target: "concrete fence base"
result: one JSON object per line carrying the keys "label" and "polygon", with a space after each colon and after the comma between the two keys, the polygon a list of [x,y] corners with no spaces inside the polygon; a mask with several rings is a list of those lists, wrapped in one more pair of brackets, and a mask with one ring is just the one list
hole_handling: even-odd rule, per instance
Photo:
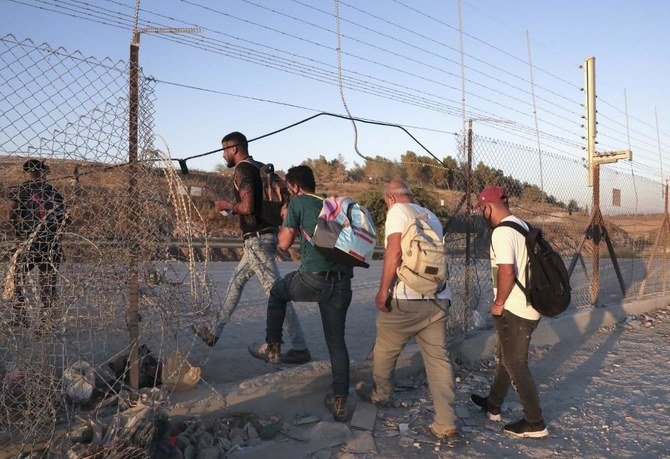
{"label": "concrete fence base", "polygon": [[[193,391],[173,395],[169,415],[177,417],[190,417],[209,418],[221,416],[227,413],[251,411],[263,415],[295,407],[295,400],[306,393],[327,393],[331,384],[331,368],[329,362],[319,361],[280,371],[259,376],[235,385],[223,387],[208,387],[201,385]],[[636,315],[667,306],[670,302],[670,297],[656,297],[607,307],[566,313],[556,318],[543,318],[533,334],[531,346],[546,346],[591,333],[600,328],[620,322],[628,315]],[[492,357],[496,333],[492,330],[482,330],[450,344],[451,356],[466,362]],[[424,368],[418,345],[408,345],[399,358],[395,375],[399,378],[412,374]],[[371,378],[372,360],[352,363],[351,382]]]}

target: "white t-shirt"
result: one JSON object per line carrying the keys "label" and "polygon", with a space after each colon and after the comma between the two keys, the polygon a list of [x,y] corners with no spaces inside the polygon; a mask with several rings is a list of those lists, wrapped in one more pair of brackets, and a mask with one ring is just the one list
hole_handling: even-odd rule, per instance
{"label": "white t-shirt", "polygon": [[[403,234],[407,226],[414,218],[415,212],[419,214],[419,218],[424,219],[440,238],[443,236],[443,231],[442,226],[438,218],[431,211],[416,204],[410,203],[395,203],[388,211],[385,224],[385,234],[387,239],[389,235],[396,233]],[[394,298],[411,300],[416,299],[447,299],[451,300],[451,291],[448,282],[444,289],[434,297],[425,296],[415,291],[406,285],[402,281],[398,280],[395,286],[393,294]],[[414,209],[414,213],[409,209]],[[385,239],[385,247],[387,241]]]}
{"label": "white t-shirt", "polygon": [[[516,276],[522,285],[526,286],[526,269],[528,258],[525,237],[515,229],[508,227],[498,227],[492,233],[490,253],[491,261],[494,298],[497,293],[497,273],[499,264],[514,264]],[[538,320],[542,316],[527,302],[524,292],[515,284],[505,303],[505,310],[519,317],[530,320]],[[517,223],[528,231],[528,227],[524,221],[514,216],[509,216],[502,219],[502,221],[509,221]]]}

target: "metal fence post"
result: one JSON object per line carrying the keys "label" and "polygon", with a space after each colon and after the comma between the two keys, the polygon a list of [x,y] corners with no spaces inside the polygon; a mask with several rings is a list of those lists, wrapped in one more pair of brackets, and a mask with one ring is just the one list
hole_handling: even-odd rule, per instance
{"label": "metal fence post", "polygon": [[[136,174],[138,154],[138,121],[139,87],[139,42],[140,34],[135,30],[130,47],[129,76],[129,150],[128,155],[129,165],[128,169],[129,217],[130,223],[135,220],[137,193]],[[139,389],[139,358],[138,353],[139,331],[139,318],[138,274],[137,257],[134,236],[131,231],[129,243],[130,259],[128,278],[129,301],[128,306],[128,326],[130,343],[129,368],[130,384],[132,389],[136,391]]]}
{"label": "metal fence post", "polygon": [[465,275],[464,284],[465,288],[464,329],[468,329],[469,312],[471,300],[471,243],[470,218],[472,210],[471,194],[472,188],[472,152],[473,132],[472,128],[473,124],[473,119],[468,120],[467,143],[467,163],[465,191],[466,193],[466,207],[467,217],[465,248]]}

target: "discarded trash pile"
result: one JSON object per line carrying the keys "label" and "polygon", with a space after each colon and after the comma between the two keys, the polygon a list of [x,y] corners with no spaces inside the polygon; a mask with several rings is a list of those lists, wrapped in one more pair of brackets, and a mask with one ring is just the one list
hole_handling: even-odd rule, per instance
{"label": "discarded trash pile", "polygon": [[[34,372],[27,373],[19,368],[6,369],[4,362],[0,368],[0,456],[36,451],[53,454],[60,458],[66,452],[70,458],[88,457],[125,458],[152,457],[156,436],[167,431],[168,421],[163,408],[170,394],[195,388],[200,376],[200,369],[189,364],[183,352],[177,350],[168,356],[164,364],[155,357],[147,346],[139,346],[139,393],[128,391],[128,355],[119,356],[107,364],[94,368],[89,362],[79,360],[65,368],[59,382],[54,372],[38,381]],[[35,417],[37,409],[48,410],[54,421],[52,429],[30,439],[23,438],[15,427],[28,422]],[[40,384],[49,385],[57,400],[40,407],[41,397],[35,397],[35,386]]]}

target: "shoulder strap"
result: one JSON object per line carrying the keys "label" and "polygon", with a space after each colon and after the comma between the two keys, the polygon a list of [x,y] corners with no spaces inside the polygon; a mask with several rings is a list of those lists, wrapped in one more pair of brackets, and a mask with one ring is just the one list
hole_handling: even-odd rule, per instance
{"label": "shoulder strap", "polygon": [[[525,237],[527,237],[530,232],[518,223],[511,221],[501,221],[492,231],[500,227],[508,227],[514,229]],[[515,279],[515,283],[521,290],[523,292],[527,299],[529,299],[529,292],[520,282],[516,276]],[[528,266],[527,264],[526,274],[526,278],[528,281]],[[530,225],[524,221],[529,227],[530,229]]]}
{"label": "shoulder strap", "polygon": [[[494,228],[494,230],[500,227],[508,227],[513,229],[520,233],[525,237],[529,234],[529,231],[524,228],[524,227],[517,223],[512,221],[504,221],[500,223]],[[528,223],[526,223],[529,227]]]}
{"label": "shoulder strap", "polygon": [[[314,243],[312,239],[302,226],[300,226],[300,229],[303,235],[308,242],[309,243],[314,247]],[[324,201],[326,198],[313,194],[309,193],[305,193],[305,195],[313,197],[319,200]]]}

